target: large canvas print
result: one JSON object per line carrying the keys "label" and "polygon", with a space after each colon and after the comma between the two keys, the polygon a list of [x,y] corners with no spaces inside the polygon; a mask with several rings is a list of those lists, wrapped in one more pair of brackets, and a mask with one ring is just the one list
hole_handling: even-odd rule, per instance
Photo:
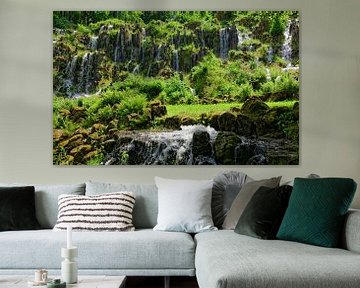
{"label": "large canvas print", "polygon": [[298,11],[53,11],[53,165],[295,165],[299,164],[299,108],[300,28]]}

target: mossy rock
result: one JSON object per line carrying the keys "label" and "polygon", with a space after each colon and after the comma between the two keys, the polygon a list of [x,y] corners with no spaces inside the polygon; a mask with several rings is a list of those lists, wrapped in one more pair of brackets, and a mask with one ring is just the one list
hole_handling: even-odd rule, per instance
{"label": "mossy rock", "polygon": [[161,117],[167,114],[167,110],[165,105],[164,105],[158,100],[154,100],[149,103],[150,115],[151,119],[153,119],[156,117]]}
{"label": "mossy rock", "polygon": [[192,144],[192,149],[193,157],[195,158],[199,156],[211,156],[212,154],[212,147],[210,141],[210,136],[208,132],[206,131],[195,131],[193,135]]}
{"label": "mossy rock", "polygon": [[99,151],[92,151],[88,153],[84,156],[83,160],[84,158],[84,161],[88,161],[92,159],[93,158],[94,158],[99,155]]}
{"label": "mossy rock", "polygon": [[258,97],[250,97],[252,98],[248,98],[244,103],[241,109],[241,111],[243,114],[252,115],[259,116],[257,115],[262,115],[267,112],[270,108],[263,100]]}
{"label": "mossy rock", "polygon": [[170,117],[166,117],[164,120],[164,126],[167,128],[175,130],[179,130],[181,125],[181,118],[177,116],[174,116]]}
{"label": "mossy rock", "polygon": [[219,132],[216,138],[214,146],[215,153],[215,157],[217,164],[224,165],[232,165],[236,164],[235,157],[235,150],[237,146],[241,143],[241,139],[238,135],[233,132]]}
{"label": "mossy rock", "polygon": [[65,132],[61,129],[54,129],[53,132],[53,137],[54,141],[59,141],[65,136]]}
{"label": "mossy rock", "polygon": [[106,126],[100,123],[96,123],[94,124],[93,124],[91,128],[91,132],[89,133],[92,133],[100,131],[104,131],[106,128]]}
{"label": "mossy rock", "polygon": [[83,138],[84,138],[82,134],[75,134],[69,138],[69,142],[74,142],[79,140],[83,140]]}
{"label": "mossy rock", "polygon": [[85,117],[86,117],[86,109],[83,107],[76,106],[70,110],[71,116],[70,114],[70,119],[75,122],[76,122]]}
{"label": "mossy rock", "polygon": [[67,139],[62,141],[59,143],[60,148],[61,147],[65,147],[70,143],[69,139]]}
{"label": "mossy rock", "polygon": [[108,130],[113,129],[118,127],[118,122],[120,122],[116,119],[112,119],[114,120],[111,120],[107,126],[107,128]]}
{"label": "mossy rock", "polygon": [[258,136],[256,125],[254,121],[250,119],[251,118],[245,115],[239,114],[236,118],[236,129],[235,131],[238,135],[247,137],[254,136],[256,139]]}
{"label": "mossy rock", "polygon": [[234,132],[236,129],[236,117],[233,113],[227,112],[221,113],[217,120],[218,124],[218,127],[219,131],[230,131]]}
{"label": "mossy rock", "polygon": [[275,107],[268,110],[261,118],[256,121],[257,129],[259,136],[265,136],[273,138],[283,138],[285,135],[283,130],[287,128],[284,125],[288,126],[293,121],[297,125],[295,117],[291,109],[287,107]]}
{"label": "mossy rock", "polygon": [[209,121],[208,121],[210,126],[216,130],[218,131],[220,130],[218,120],[221,114],[219,113],[214,113],[209,116]]}
{"label": "mossy rock", "polygon": [[293,95],[288,95],[290,94],[285,91],[283,92],[279,92],[273,93],[269,95],[268,96],[268,100],[271,101],[276,102],[283,101],[291,99],[294,99]]}
{"label": "mossy rock", "polygon": [[88,136],[90,133],[87,129],[83,128],[79,128],[73,133],[76,134],[82,134],[84,136]]}
{"label": "mossy rock", "polygon": [[181,125],[193,125],[197,124],[197,120],[195,118],[186,116],[184,117],[182,117],[180,121],[181,121]]}
{"label": "mossy rock", "polygon": [[84,156],[93,150],[91,145],[81,145],[74,148],[70,151],[70,155],[74,157],[74,162],[82,164],[84,164]]}
{"label": "mossy rock", "polygon": [[63,165],[72,165],[74,161],[74,157],[70,155],[67,155],[65,159],[66,160],[64,160],[60,163]]}
{"label": "mossy rock", "polygon": [[106,152],[111,153],[114,149],[116,145],[117,141],[114,139],[109,139],[107,140],[102,143],[103,147],[103,148]]}
{"label": "mossy rock", "polygon": [[100,138],[99,134],[96,132],[95,132],[91,134],[90,133],[89,138],[93,140],[98,141]]}

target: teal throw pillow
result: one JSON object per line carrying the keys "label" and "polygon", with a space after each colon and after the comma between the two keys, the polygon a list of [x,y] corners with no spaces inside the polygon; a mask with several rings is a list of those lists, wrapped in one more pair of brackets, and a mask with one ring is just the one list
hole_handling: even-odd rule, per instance
{"label": "teal throw pillow", "polygon": [[354,196],[356,189],[356,182],[348,178],[321,178],[315,179],[295,178],[294,185],[286,212],[277,234],[277,239],[283,240],[294,241],[314,245],[326,247],[338,247],[345,216]]}

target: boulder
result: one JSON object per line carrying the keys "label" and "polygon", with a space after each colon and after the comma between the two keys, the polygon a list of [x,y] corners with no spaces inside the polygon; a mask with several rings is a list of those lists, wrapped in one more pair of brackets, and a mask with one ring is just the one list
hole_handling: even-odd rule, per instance
{"label": "boulder", "polygon": [[250,97],[252,98],[248,98],[244,103],[241,109],[241,112],[244,114],[257,115],[261,115],[263,114],[271,108],[263,101],[263,100],[258,97]]}
{"label": "boulder", "polygon": [[173,116],[171,117],[166,117],[164,120],[164,126],[167,128],[175,130],[179,130],[181,125],[181,118],[180,118],[177,116]]}
{"label": "boulder", "polygon": [[210,136],[208,132],[206,131],[195,131],[193,135],[192,144],[192,149],[193,157],[195,158],[199,156],[211,156],[212,154],[212,148],[210,140]]}
{"label": "boulder", "polygon": [[239,114],[236,118],[236,126],[235,132],[239,135],[248,137],[253,136],[258,139],[258,135],[256,126],[255,122],[245,115]]}
{"label": "boulder", "polygon": [[218,122],[218,127],[219,131],[230,131],[234,132],[236,129],[236,117],[233,113],[227,112],[221,113],[217,120]]}
{"label": "boulder", "polygon": [[236,164],[235,157],[235,150],[237,146],[241,143],[241,139],[238,135],[233,132],[219,132],[216,138],[214,146],[215,153],[215,157],[217,164],[224,165],[232,165]]}
{"label": "boulder", "polygon": [[149,103],[150,109],[151,120],[152,120],[156,117],[160,117],[165,115],[167,114],[167,110],[165,105],[161,105],[163,104],[159,101],[153,101]]}

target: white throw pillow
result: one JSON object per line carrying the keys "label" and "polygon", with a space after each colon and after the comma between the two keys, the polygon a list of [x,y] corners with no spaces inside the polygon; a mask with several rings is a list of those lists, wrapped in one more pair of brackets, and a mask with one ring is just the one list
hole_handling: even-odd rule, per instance
{"label": "white throw pillow", "polygon": [[158,177],[155,177],[155,182],[158,189],[158,211],[157,224],[154,228],[154,230],[183,232],[194,233],[217,230],[213,222],[211,212],[211,204],[213,180],[184,180],[166,179]]}
{"label": "white throw pillow", "polygon": [[135,195],[131,192],[123,192],[107,193],[99,195],[86,196],[68,195],[66,194],[60,195],[58,203],[59,207],[58,220],[53,230],[57,231],[66,230],[68,225],[72,226],[73,231],[133,231],[134,227],[132,221],[132,213],[135,202]]}

